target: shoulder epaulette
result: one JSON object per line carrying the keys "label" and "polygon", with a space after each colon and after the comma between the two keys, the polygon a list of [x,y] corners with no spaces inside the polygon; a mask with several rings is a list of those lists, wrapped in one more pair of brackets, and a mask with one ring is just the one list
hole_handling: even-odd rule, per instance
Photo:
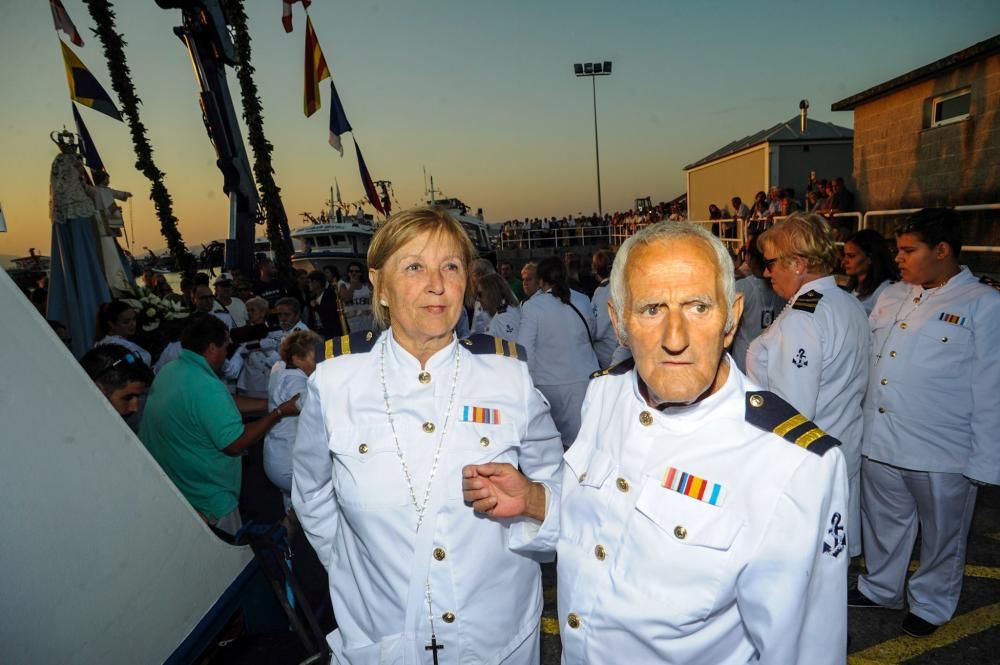
{"label": "shoulder epaulette", "polygon": [[792,309],[797,310],[814,313],[819,303],[823,296],[820,292],[811,289],[810,291],[798,297],[793,304]]}
{"label": "shoulder epaulette", "polygon": [[747,391],[746,396],[746,421],[761,429],[772,432],[792,443],[821,456],[830,449],[840,445],[839,441],[825,432],[776,394],[766,391]]}
{"label": "shoulder epaulette", "polygon": [[988,276],[982,275],[979,280],[981,283],[1000,291],[1000,282]]}
{"label": "shoulder epaulette", "polygon": [[609,375],[618,375],[623,374],[631,370],[635,365],[634,358],[630,357],[618,363],[607,368],[596,371],[590,375],[590,379],[594,379]]}
{"label": "shoulder epaulette", "polygon": [[328,359],[340,356],[361,353],[365,353],[371,350],[379,337],[379,333],[369,331],[365,331],[330,339],[325,344],[325,358]]}
{"label": "shoulder epaulette", "polygon": [[474,334],[462,340],[461,344],[473,354],[482,355],[499,355],[521,360],[527,362],[527,351],[521,346],[513,342],[489,335],[483,334]]}

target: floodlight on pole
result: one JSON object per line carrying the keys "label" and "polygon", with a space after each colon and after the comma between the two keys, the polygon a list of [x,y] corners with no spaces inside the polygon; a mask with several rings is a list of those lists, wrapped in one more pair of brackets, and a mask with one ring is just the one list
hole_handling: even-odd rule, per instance
{"label": "floodlight on pole", "polygon": [[596,62],[578,63],[574,64],[574,74],[578,77],[590,77],[592,80],[592,88],[594,119],[595,153],[596,163],[598,210],[600,215],[603,216],[602,196],[601,187],[598,131],[596,97],[596,76],[610,76],[612,69],[612,61],[604,61],[602,62]]}

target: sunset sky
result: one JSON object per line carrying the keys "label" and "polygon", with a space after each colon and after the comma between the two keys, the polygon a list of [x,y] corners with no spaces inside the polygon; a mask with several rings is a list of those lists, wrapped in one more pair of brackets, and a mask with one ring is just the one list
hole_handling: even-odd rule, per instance
{"label": "sunset sky", "polygon": [[[613,60],[613,75],[597,81],[604,211],[629,209],[637,196],[666,200],[684,192],[684,167],[729,142],[796,115],[800,98],[808,98],[811,117],[853,127],[852,114],[830,112],[830,103],[1000,33],[1000,5],[994,0],[780,3],[644,1],[606,2],[441,0],[409,1],[314,0],[309,11],[339,93],[374,178],[392,180],[399,205],[406,207],[424,200],[423,167],[445,193],[485,210],[487,221],[596,211],[591,81],[573,77],[573,62]],[[73,125],[63,64],[47,0],[4,0],[0,36],[0,199],[9,231],[0,235],[0,255],[24,255],[30,246],[49,254],[48,173],[56,151],[48,132]],[[179,10],[160,10],[152,0],[115,2],[145,125],[190,248],[227,235],[227,202],[202,121],[189,59],[171,28],[179,24]],[[336,176],[345,200],[359,200],[363,194],[350,139],[342,159],[327,143],[329,84],[321,85],[323,107],[309,119],[302,114],[304,13],[295,5],[295,32],[285,35],[280,22],[281,0],[247,1],[258,83],[265,111],[265,132],[273,144],[276,175],[292,225],[300,224],[300,211],[320,212]],[[163,247],[146,180],[136,171],[127,126],[82,106],[82,113],[116,186],[136,193],[125,217],[135,228],[135,246]],[[87,44],[75,51],[114,98],[100,41],[90,33],[93,23],[82,0],[62,0]],[[234,72],[229,83],[239,105]]]}

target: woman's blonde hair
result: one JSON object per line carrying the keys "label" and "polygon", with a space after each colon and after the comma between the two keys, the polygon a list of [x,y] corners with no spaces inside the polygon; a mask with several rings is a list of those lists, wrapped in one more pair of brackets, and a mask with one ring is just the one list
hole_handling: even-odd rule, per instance
{"label": "woman's blonde hair", "polygon": [[305,357],[311,352],[315,352],[316,346],[324,341],[317,333],[310,330],[300,330],[291,333],[284,338],[279,349],[279,355],[288,367],[294,366],[293,358],[298,357]]}
{"label": "woman's blonde hair", "polygon": [[808,273],[827,275],[833,272],[838,264],[838,252],[830,224],[820,214],[796,212],[762,233],[757,240],[757,245],[761,252],[766,252],[765,248],[773,250],[784,261],[793,256],[799,256],[806,261]]}
{"label": "woman's blonde hair", "polygon": [[[468,267],[477,257],[476,250],[462,225],[444,209],[436,206],[421,206],[397,212],[377,228],[368,250],[367,261],[370,270],[381,270],[398,250],[413,239],[423,234],[429,234],[435,242],[450,241],[455,245],[467,274],[466,293],[470,288]],[[391,322],[389,309],[382,304],[383,279],[378,279],[373,282],[372,311],[374,321],[379,328],[388,328]]]}
{"label": "woman's blonde hair", "polygon": [[480,301],[483,307],[489,314],[494,315],[500,310],[503,305],[517,306],[519,302],[506,280],[497,273],[490,273],[480,277],[478,281],[480,296]]}

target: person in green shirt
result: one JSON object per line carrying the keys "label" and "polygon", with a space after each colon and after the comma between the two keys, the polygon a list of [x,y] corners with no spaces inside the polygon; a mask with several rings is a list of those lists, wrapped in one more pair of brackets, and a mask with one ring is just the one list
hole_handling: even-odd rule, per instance
{"label": "person in green shirt", "polygon": [[524,299],[525,295],[521,280],[514,271],[512,262],[504,260],[499,263],[499,274],[504,278],[519,301]]}
{"label": "person in green shirt", "polygon": [[174,361],[165,365],[153,381],[138,436],[172,481],[208,524],[234,535],[242,525],[238,510],[238,503],[241,484],[241,452],[262,439],[266,432],[284,416],[298,415],[297,394],[260,419],[244,425],[239,407],[219,376],[230,344],[229,333],[225,324],[212,315],[193,318],[181,335],[181,355]]}

